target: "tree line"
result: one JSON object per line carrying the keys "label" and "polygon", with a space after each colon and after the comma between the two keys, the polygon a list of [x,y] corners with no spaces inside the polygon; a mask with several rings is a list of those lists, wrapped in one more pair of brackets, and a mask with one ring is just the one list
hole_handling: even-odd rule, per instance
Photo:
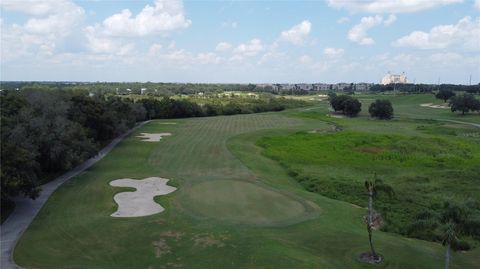
{"label": "tree line", "polygon": [[374,84],[370,89],[371,92],[383,92],[396,91],[406,93],[432,93],[436,91],[446,90],[451,91],[456,91],[460,92],[460,91],[473,94],[480,94],[480,84],[472,85],[466,85],[444,84],[437,85],[431,84],[389,84],[385,85],[379,84]]}
{"label": "tree line", "polygon": [[[34,82],[11,81],[7,82],[1,82],[1,89],[6,90],[13,90],[27,88],[42,88],[47,87],[62,90],[88,90],[97,94],[138,94],[142,93],[142,87],[145,91],[143,94],[155,96],[170,96],[182,94],[188,95],[199,93],[220,93],[226,91],[261,92],[279,95],[305,95],[317,93],[319,91],[308,91],[297,87],[290,89],[283,89],[281,84],[275,84],[272,86],[267,86],[259,87],[255,84],[247,84],[185,83],[127,82],[122,83],[116,82]],[[429,84],[412,84],[389,84],[388,85],[376,84],[370,87],[369,92],[383,92],[396,91],[404,93],[432,93],[441,90],[445,90],[475,94],[480,94],[480,84],[470,85],[440,84],[441,85]],[[344,92],[354,92],[355,88],[353,83],[341,90]],[[329,91],[334,90],[331,87]]]}
{"label": "tree line", "polygon": [[33,87],[20,90],[9,90],[0,92],[1,140],[1,190],[2,218],[13,206],[11,198],[20,194],[33,198],[37,197],[40,191],[39,186],[60,173],[69,170],[95,154],[110,141],[134,126],[136,122],[152,119],[196,117],[253,113],[282,110],[286,108],[304,105],[305,102],[282,98],[268,98],[248,101],[236,100],[226,103],[214,103],[202,105],[186,100],[177,100],[166,97],[159,99],[141,99],[136,101],[126,98],[99,94],[91,96],[86,90],[65,90]]}

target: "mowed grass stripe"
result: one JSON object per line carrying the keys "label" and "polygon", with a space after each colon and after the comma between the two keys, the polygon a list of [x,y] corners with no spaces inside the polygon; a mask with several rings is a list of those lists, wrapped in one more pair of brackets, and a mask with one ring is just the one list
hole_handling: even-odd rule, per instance
{"label": "mowed grass stripe", "polygon": [[262,114],[255,114],[253,115],[240,115],[205,118],[200,118],[193,121],[188,121],[178,126],[174,132],[173,137],[165,139],[165,143],[152,152],[149,162],[159,174],[174,175],[183,179],[194,180],[202,180],[223,179],[227,177],[234,177],[237,179],[251,179],[255,176],[231,154],[226,147],[226,141],[231,136],[245,132],[265,129],[274,126],[282,127],[291,126],[300,122],[300,121],[276,115]]}

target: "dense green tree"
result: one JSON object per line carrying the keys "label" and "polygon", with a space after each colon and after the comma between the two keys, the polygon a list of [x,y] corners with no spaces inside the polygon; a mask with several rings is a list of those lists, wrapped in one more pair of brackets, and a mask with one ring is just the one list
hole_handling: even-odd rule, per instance
{"label": "dense green tree", "polygon": [[343,112],[346,116],[353,117],[358,115],[358,114],[361,110],[361,105],[362,105],[358,100],[358,99],[353,98],[349,98],[343,102]]}
{"label": "dense green tree", "polygon": [[352,97],[345,95],[336,95],[330,97],[330,104],[334,111],[343,111],[344,107],[344,102]]}
{"label": "dense green tree", "polygon": [[387,120],[393,118],[393,114],[394,112],[393,107],[390,101],[385,99],[381,100],[378,99],[369,106],[369,113],[371,117],[373,117],[381,119],[385,119]]}
{"label": "dense green tree", "polygon": [[342,95],[330,94],[329,97],[330,104],[334,111],[342,111],[342,113],[350,117],[356,116],[361,110],[361,104],[357,99],[347,95]]}
{"label": "dense green tree", "polygon": [[473,111],[480,111],[480,100],[476,99],[474,95],[472,94],[464,93],[464,94],[452,97],[450,100],[449,104],[452,112],[459,111],[461,111],[463,116],[466,112]]}
{"label": "dense green tree", "polygon": [[452,97],[456,95],[452,90],[446,89],[442,89],[438,91],[435,96],[437,99],[441,99],[445,102]]}

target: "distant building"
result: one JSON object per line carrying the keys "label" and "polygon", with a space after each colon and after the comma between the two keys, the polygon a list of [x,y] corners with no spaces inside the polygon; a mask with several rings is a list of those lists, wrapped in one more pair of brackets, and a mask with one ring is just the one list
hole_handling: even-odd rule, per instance
{"label": "distant building", "polygon": [[381,83],[384,85],[391,84],[404,84],[408,83],[407,77],[406,76],[404,72],[401,72],[403,73],[399,75],[395,74],[391,74],[389,71],[386,76],[384,76]]}
{"label": "distant building", "polygon": [[314,86],[312,84],[308,84],[303,83],[299,84],[295,84],[295,87],[298,89],[306,91],[310,91],[314,89]]}
{"label": "distant building", "polygon": [[332,89],[332,88],[331,84],[318,83],[314,85],[315,90],[320,91],[327,91]]}
{"label": "distant building", "polygon": [[370,83],[358,83],[356,84],[355,85],[355,91],[363,92],[368,91],[369,91],[370,87],[374,84]]}

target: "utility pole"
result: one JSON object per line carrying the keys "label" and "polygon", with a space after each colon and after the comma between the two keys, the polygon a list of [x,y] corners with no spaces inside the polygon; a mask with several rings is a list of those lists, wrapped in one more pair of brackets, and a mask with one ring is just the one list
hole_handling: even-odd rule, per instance
{"label": "utility pole", "polygon": [[470,73],[469,80],[469,86],[471,86],[472,75]]}

